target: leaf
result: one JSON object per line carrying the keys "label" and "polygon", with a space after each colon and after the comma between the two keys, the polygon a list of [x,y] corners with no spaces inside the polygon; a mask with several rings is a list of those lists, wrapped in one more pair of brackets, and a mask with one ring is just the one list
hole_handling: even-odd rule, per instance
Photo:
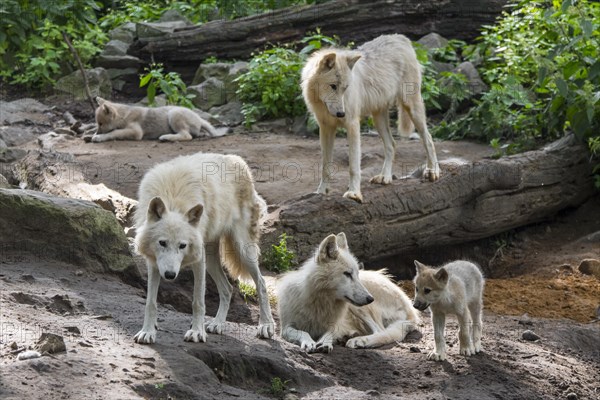
{"label": "leaf", "polygon": [[568,94],[568,86],[566,82],[561,78],[557,78],[555,82],[558,90],[561,95],[566,98]]}
{"label": "leaf", "polygon": [[584,37],[588,38],[592,35],[593,29],[593,25],[591,21],[586,19],[585,19],[580,22]]}
{"label": "leaf", "polygon": [[141,80],[140,81],[139,87],[143,87],[147,85],[150,81],[152,77],[151,74],[146,74],[148,75],[143,76]]}

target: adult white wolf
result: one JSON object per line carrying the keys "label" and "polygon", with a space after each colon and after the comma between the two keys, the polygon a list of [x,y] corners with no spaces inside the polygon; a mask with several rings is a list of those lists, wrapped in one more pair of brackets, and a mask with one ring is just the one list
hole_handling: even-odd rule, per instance
{"label": "adult white wolf", "polygon": [[317,351],[331,352],[334,341],[350,337],[345,344],[349,348],[372,348],[403,340],[419,321],[419,317],[406,294],[392,282],[384,270],[378,271],[359,270],[358,262],[349,250],[345,234],[341,233],[336,236],[332,234],[323,240],[314,256],[307,261],[299,270],[286,274],[278,284],[278,302],[282,336],[285,340],[300,345],[302,349],[310,352]]}
{"label": "adult white wolf", "polygon": [[99,97],[95,98],[99,105],[95,112],[95,116],[98,129],[98,133],[90,138],[92,142],[103,142],[111,140],[129,140],[158,139],[162,141],[184,141],[191,140],[195,137],[206,136],[222,136],[226,130],[218,130],[192,110],[180,106],[145,107],[114,103]]}
{"label": "adult white wolf", "polygon": [[[185,334],[184,341],[206,342],[206,331],[213,333],[222,333],[231,300],[232,288],[221,265],[221,260],[232,277],[250,276],[256,284],[260,309],[258,337],[271,338],[275,330],[264,280],[259,271],[258,258],[259,220],[266,210],[266,203],[255,191],[252,176],[249,168],[242,158],[234,155],[199,154],[182,156],[156,166],[149,170],[142,180],[139,191],[139,202],[135,217],[138,230],[136,241],[139,253],[146,259],[148,271],[148,290],[143,328],[134,336],[137,343],[153,343],[156,337],[157,307],[157,295],[160,279],[174,280],[182,267],[190,266],[194,272],[193,313],[191,328]],[[221,300],[216,316],[205,327],[205,275],[206,269],[216,283]]]}
{"label": "adult white wolf", "polygon": [[349,162],[350,178],[349,187],[343,196],[362,203],[361,179],[360,118],[371,115],[384,145],[384,161],[381,173],[371,179],[371,183],[388,184],[392,183],[392,168],[395,152],[395,143],[389,127],[389,108],[398,107],[398,130],[402,136],[407,136],[413,131],[413,124],[420,136],[426,150],[426,167],[423,175],[432,181],[439,179],[440,171],[432,138],[427,128],[425,110],[421,94],[421,69],[410,41],[404,35],[384,35],[362,45],[355,51],[331,48],[317,51],[310,57],[302,71],[302,91],[307,106],[314,115],[319,125],[322,156],[322,174],[317,193],[328,193],[331,176],[334,138],[338,127],[346,127],[349,150]]}

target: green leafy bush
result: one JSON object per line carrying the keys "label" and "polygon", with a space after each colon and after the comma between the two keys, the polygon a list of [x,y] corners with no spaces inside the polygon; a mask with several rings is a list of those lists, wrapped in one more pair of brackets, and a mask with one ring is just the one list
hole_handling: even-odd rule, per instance
{"label": "green leafy bush", "polygon": [[466,137],[489,141],[496,139],[514,142],[514,151],[530,148],[538,142],[558,138],[567,130],[574,132],[580,139],[598,135],[600,124],[600,39],[600,4],[588,0],[542,1],[525,0],[520,2],[509,12],[504,13],[496,25],[484,27],[476,52],[483,57],[483,64],[480,69],[483,79],[490,85],[490,89],[467,114],[450,123],[440,125],[435,131],[438,136],[453,138],[462,138]]}
{"label": "green leafy bush", "polygon": [[148,101],[151,106],[155,105],[155,97],[158,91],[165,94],[168,104],[181,106],[189,108],[194,108],[192,100],[196,95],[187,93],[187,87],[177,72],[171,72],[164,74],[164,66],[160,64],[153,64],[145,68],[146,74],[140,76],[140,87],[147,87],[147,95]]}
{"label": "green leafy bush", "polygon": [[284,233],[279,236],[279,244],[273,244],[269,250],[263,255],[263,266],[270,271],[280,273],[288,271],[295,265],[295,253],[287,249],[287,242],[288,236]]}
{"label": "green leafy bush", "polygon": [[69,0],[56,0],[52,1],[36,0],[23,1],[17,0],[4,0],[0,12],[0,75],[10,83],[16,83],[35,88],[51,86],[58,77],[76,69],[76,62],[63,38],[63,31],[70,38],[83,63],[87,65],[94,56],[101,51],[101,46],[107,41],[107,37],[96,25],[96,13],[100,8],[100,4],[93,0],[82,0],[74,2]]}

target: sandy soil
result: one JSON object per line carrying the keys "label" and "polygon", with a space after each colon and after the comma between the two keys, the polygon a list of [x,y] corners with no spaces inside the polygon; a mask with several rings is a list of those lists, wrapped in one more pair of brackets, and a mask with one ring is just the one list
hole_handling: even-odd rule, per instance
{"label": "sandy soil", "polygon": [[[423,399],[539,399],[572,398],[589,399],[600,398],[600,326],[597,309],[600,304],[600,280],[575,271],[581,259],[600,258],[600,199],[598,195],[581,208],[560,213],[553,221],[524,228],[489,241],[488,253],[496,255],[484,268],[488,277],[485,294],[484,353],[471,358],[459,357],[456,320],[448,322],[449,360],[443,363],[426,362],[426,353],[433,345],[433,335],[427,314],[419,331],[411,334],[406,342],[376,350],[352,350],[337,346],[330,355],[304,353],[277,337],[271,342],[254,338],[258,307],[236,293],[230,312],[228,330],[223,336],[210,335],[207,344],[183,343],[183,333],[189,327],[192,285],[189,274],[181,276],[176,283],[161,283],[158,343],[152,346],[135,345],[132,338],[142,324],[145,293],[143,280],[129,286],[116,275],[101,275],[69,265],[20,254],[2,254],[0,261],[0,399],[44,398],[49,399],[93,398],[98,399],[187,399],[284,397],[356,399],[373,397]],[[67,138],[53,149],[74,154],[77,161],[68,165],[71,170],[83,171],[92,183],[102,183],[134,199],[142,174],[155,163],[180,155],[201,151],[236,153],[246,158],[258,176],[257,189],[272,205],[311,191],[318,185],[319,139],[262,131],[254,131],[213,139],[202,139],[182,144],[139,142],[85,143],[79,138]],[[67,352],[25,361],[15,360],[19,349],[33,347],[42,331],[63,335]],[[456,157],[473,160],[490,155],[491,150],[485,145],[461,142],[437,142],[440,160]],[[399,142],[395,173],[406,174],[423,161],[424,153],[420,142]],[[363,186],[382,164],[381,146],[378,137],[363,137]],[[347,145],[344,138],[337,138],[335,158],[339,176],[332,195],[342,195],[347,179]],[[214,315],[219,299],[211,282],[207,291],[207,315]],[[288,382],[283,393],[271,392],[271,380],[276,377]],[[542,338],[535,342],[524,341],[520,335],[529,328]],[[91,117],[80,104],[70,108],[77,118]],[[411,282],[399,282],[412,295]],[[40,148],[34,141],[22,147]]]}

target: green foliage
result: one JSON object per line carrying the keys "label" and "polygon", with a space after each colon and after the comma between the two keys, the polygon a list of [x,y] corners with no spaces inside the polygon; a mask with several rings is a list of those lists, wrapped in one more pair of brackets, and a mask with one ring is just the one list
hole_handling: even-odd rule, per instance
{"label": "green foliage", "polygon": [[239,281],[238,283],[238,287],[243,298],[245,302],[252,301],[256,301],[257,297],[257,291],[255,285],[252,285],[254,284],[243,281]]}
{"label": "green foliage", "polygon": [[600,4],[588,0],[542,1],[525,0],[520,2],[509,12],[505,12],[496,25],[485,27],[480,42],[472,53],[483,56],[482,77],[491,87],[469,112],[453,122],[441,124],[435,131],[437,136],[452,138],[473,138],[488,141],[495,139],[514,142],[514,151],[528,149],[540,141],[551,140],[562,136],[565,130],[570,130],[580,138],[597,137],[600,127],[600,35]]}
{"label": "green foliage", "polygon": [[588,144],[592,157],[596,159],[596,164],[593,170],[594,178],[594,183],[596,188],[600,190],[600,136],[596,136],[588,138]]}
{"label": "green foliage", "polygon": [[243,104],[242,111],[244,115],[246,126],[250,126],[258,120],[266,118],[277,118],[285,116],[302,116],[306,111],[299,88],[300,72],[303,65],[303,59],[297,52],[290,48],[275,47],[262,52],[254,56],[248,66],[249,71],[237,78],[239,85],[237,93]]}
{"label": "green foliage", "polygon": [[282,233],[279,238],[279,244],[273,244],[269,250],[263,255],[263,265],[270,271],[280,273],[289,271],[295,264],[295,253],[287,248],[287,241],[288,237],[286,233]]}
{"label": "green foliage", "polygon": [[101,50],[101,46],[107,41],[107,37],[96,25],[96,13],[100,8],[100,4],[93,0],[82,0],[78,1],[64,0],[45,1],[41,0],[22,1],[18,0],[4,0],[0,12],[0,75],[10,83],[22,84],[29,87],[41,88],[54,84],[56,78],[75,69],[76,63],[63,37],[63,32],[67,34],[85,66]]}
{"label": "green foliage", "polygon": [[274,377],[271,381],[271,385],[269,389],[269,393],[275,396],[280,397],[282,396],[286,389],[287,385],[290,381],[288,380],[284,381],[280,378],[278,377]]}
{"label": "green foliage", "polygon": [[158,90],[165,94],[168,104],[181,106],[189,108],[195,108],[191,100],[196,96],[193,94],[188,94],[186,85],[182,80],[179,74],[175,72],[171,72],[164,74],[164,66],[160,64],[153,64],[145,68],[146,74],[140,76],[140,87],[147,87],[147,94],[149,105],[155,105],[155,98]]}
{"label": "green foliage", "polygon": [[258,120],[272,118],[300,116],[306,114],[306,108],[301,94],[299,90],[301,70],[307,57],[311,52],[320,48],[324,45],[334,45],[338,43],[336,38],[325,36],[317,29],[315,33],[311,33],[300,41],[305,46],[298,52],[290,47],[273,47],[254,55],[249,64],[247,72],[236,79],[239,84],[237,94],[243,104],[242,109],[245,119],[245,125],[250,126]]}

